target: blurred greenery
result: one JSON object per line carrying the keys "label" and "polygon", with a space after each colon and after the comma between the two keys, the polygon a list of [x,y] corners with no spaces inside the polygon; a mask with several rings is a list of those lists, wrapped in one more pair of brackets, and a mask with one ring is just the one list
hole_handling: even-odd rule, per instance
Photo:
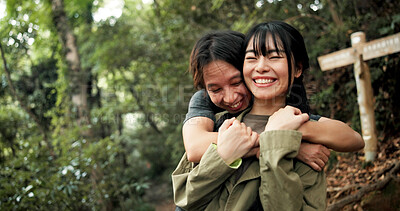
{"label": "blurred greenery", "polygon": [[[184,151],[181,135],[181,127],[190,97],[194,92],[191,77],[187,72],[189,56],[193,44],[200,36],[211,30],[236,30],[244,33],[255,23],[271,20],[284,20],[299,29],[304,36],[310,57],[311,67],[306,77],[311,107],[315,113],[347,122],[356,130],[360,132],[360,124],[356,88],[351,66],[339,68],[334,71],[321,72],[316,57],[350,46],[350,34],[361,30],[366,33],[368,41],[400,32],[400,2],[383,0],[248,0],[244,1],[228,0],[191,0],[187,1],[165,0],[143,1],[139,0],[113,1],[124,2],[121,15],[95,19],[96,12],[110,7],[105,0],[64,0],[64,13],[56,13],[51,4],[60,0],[0,0],[0,5],[6,5],[6,10],[0,17],[0,42],[5,54],[7,69],[0,67],[1,84],[0,93],[0,210],[155,210],[155,205],[171,198],[171,186],[170,175]],[[375,100],[375,109],[377,128],[380,137],[397,135],[400,128],[400,82],[400,57],[398,53],[367,61],[370,67]],[[64,16],[70,32],[75,38],[79,61],[78,73],[73,71],[63,35],[56,15]],[[82,102],[87,102],[88,112],[82,112],[80,105],[73,97],[78,94]],[[82,92],[75,91],[81,87],[88,87]],[[6,77],[9,71],[11,81]]]}

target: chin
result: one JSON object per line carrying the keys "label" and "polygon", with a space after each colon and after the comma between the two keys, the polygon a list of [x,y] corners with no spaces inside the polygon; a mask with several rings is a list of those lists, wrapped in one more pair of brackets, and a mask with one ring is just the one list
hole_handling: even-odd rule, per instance
{"label": "chin", "polygon": [[261,100],[270,100],[274,99],[274,96],[272,95],[262,95],[258,96],[255,96],[256,99]]}

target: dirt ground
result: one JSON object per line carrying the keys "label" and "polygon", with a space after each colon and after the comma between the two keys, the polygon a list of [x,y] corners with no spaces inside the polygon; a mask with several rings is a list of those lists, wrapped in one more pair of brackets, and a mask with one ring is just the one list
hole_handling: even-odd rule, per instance
{"label": "dirt ground", "polygon": [[[376,160],[371,163],[366,163],[362,152],[354,153],[336,153],[336,159],[331,159],[326,167],[328,190],[328,206],[335,203],[348,196],[353,196],[358,193],[361,189],[369,186],[371,187],[385,180],[389,175],[390,171],[400,159],[400,138],[394,138],[392,139],[388,139],[385,143],[381,140],[378,144],[378,154]],[[364,195],[361,200],[357,201],[346,206],[341,209],[346,211],[355,210],[359,211],[364,210],[377,210],[381,211],[390,210],[400,210],[400,173],[398,170],[388,184],[381,189],[374,191],[372,191]]]}

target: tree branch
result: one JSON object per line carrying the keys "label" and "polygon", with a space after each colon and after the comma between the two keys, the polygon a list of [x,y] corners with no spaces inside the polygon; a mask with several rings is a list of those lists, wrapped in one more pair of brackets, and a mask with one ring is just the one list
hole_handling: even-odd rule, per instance
{"label": "tree branch", "polygon": [[285,22],[289,22],[289,23],[300,18],[305,17],[306,17],[318,20],[319,21],[321,21],[327,24],[330,23],[327,20],[319,16],[314,15],[310,14],[301,14],[296,16],[295,16],[285,19],[284,23]]}
{"label": "tree branch", "polygon": [[382,180],[376,183],[368,185],[363,186],[357,193],[358,194],[350,195],[348,196],[331,205],[327,208],[327,211],[337,211],[349,204],[360,200],[366,194],[372,191],[377,190],[383,189],[391,180],[395,178],[395,174],[400,170],[400,161],[398,161],[388,169],[392,168],[387,176]]}
{"label": "tree branch", "polygon": [[157,125],[154,121],[152,117],[153,116],[151,112],[147,112],[144,106],[140,103],[141,99],[140,97],[134,89],[133,86],[129,86],[129,89],[131,93],[137,102],[138,107],[139,105],[139,110],[143,112],[146,118],[146,120],[155,131],[160,134],[162,133],[159,129]]}
{"label": "tree branch", "polygon": [[329,6],[329,10],[331,14],[332,18],[336,25],[340,27],[343,26],[343,23],[337,12],[335,7],[335,3],[331,0],[327,0]]}
{"label": "tree branch", "polygon": [[44,140],[46,143],[50,151],[51,156],[52,156],[54,160],[56,158],[52,144],[48,141],[46,130],[44,126],[42,124],[39,118],[22,100],[18,95],[11,79],[11,75],[9,69],[8,70],[7,60],[6,60],[4,51],[1,43],[0,42],[0,47],[1,55],[4,67],[4,72],[5,72],[9,87],[13,97],[17,100],[24,111],[28,113],[29,117],[32,118],[37,125],[40,131],[43,135]]}
{"label": "tree branch", "polygon": [[[145,108],[140,102],[141,102],[141,98],[134,88],[134,87],[137,83],[137,80],[134,80],[132,84],[133,85],[128,86],[129,88],[129,90],[136,101],[140,111],[145,115],[146,120],[150,125],[157,133],[162,134],[162,133],[155,122],[154,121],[152,117],[154,115],[150,112],[147,112]],[[123,76],[123,80],[128,84],[129,84],[128,78],[124,77]]]}
{"label": "tree branch", "polygon": [[161,18],[160,6],[157,0],[153,0],[153,8],[155,12],[156,16],[156,17]]}

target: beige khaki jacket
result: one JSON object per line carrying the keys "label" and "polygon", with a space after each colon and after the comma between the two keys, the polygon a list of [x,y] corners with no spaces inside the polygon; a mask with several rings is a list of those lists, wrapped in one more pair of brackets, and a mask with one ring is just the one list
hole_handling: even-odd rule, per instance
{"label": "beige khaki jacket", "polygon": [[[239,211],[248,210],[254,203],[258,195],[261,203],[264,210],[325,210],[326,204],[326,184],[324,171],[320,172],[315,171],[305,164],[295,159],[299,149],[302,136],[300,132],[288,130],[271,131],[260,133],[260,158],[252,160],[250,165],[237,181],[234,173],[238,170],[231,167],[224,162],[219,155],[215,147],[211,145],[204,154],[199,164],[195,165],[187,160],[185,153],[172,176],[174,199],[176,205],[188,211],[197,210],[205,210],[216,211],[220,210],[235,211]],[[241,115],[237,118],[241,119]]]}

